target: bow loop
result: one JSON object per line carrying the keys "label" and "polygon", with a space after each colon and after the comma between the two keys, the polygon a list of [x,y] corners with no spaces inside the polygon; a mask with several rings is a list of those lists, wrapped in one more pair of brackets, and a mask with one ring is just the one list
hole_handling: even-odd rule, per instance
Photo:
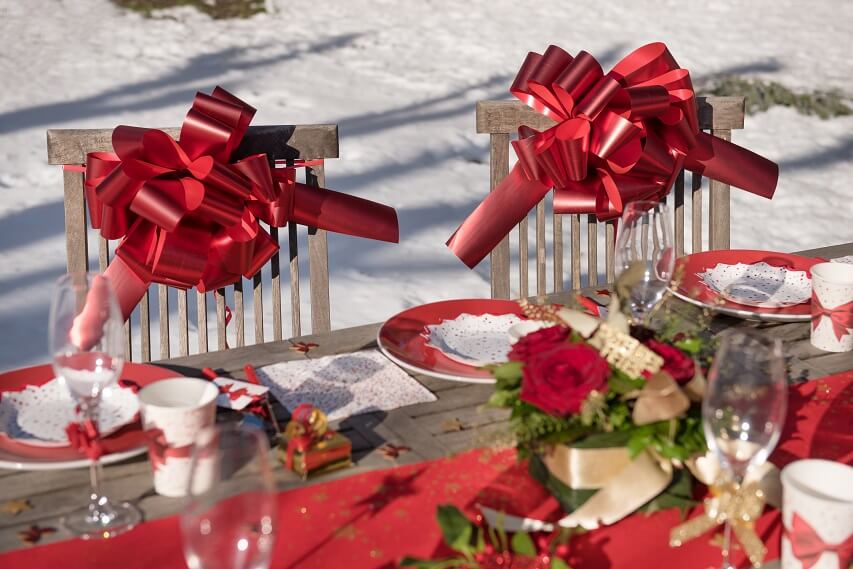
{"label": "bow loop", "polygon": [[801,562],[804,569],[811,569],[825,553],[830,552],[837,554],[839,569],[846,569],[853,555],[853,533],[844,540],[834,544],[825,542],[808,522],[795,512],[792,517],[791,529],[784,529],[790,542],[793,554]]}

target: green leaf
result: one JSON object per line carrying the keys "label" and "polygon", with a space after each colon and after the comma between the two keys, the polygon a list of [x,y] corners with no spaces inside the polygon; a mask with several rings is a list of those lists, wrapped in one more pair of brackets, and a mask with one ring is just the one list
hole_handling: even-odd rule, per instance
{"label": "green leaf", "polygon": [[520,386],[521,381],[523,374],[523,363],[518,361],[511,361],[504,364],[493,366],[489,366],[490,371],[496,380],[498,389],[512,389]]}
{"label": "green leaf", "polygon": [[573,442],[571,446],[578,448],[608,448],[626,446],[632,435],[632,431],[616,431],[608,433],[598,433],[592,434],[581,440]]}
{"label": "green leaf", "polygon": [[571,569],[569,565],[562,559],[558,557],[552,557],[551,562],[550,569]]}
{"label": "green leaf", "polygon": [[699,354],[702,348],[703,342],[698,338],[688,338],[674,343],[674,346],[687,353],[693,355]]}
{"label": "green leaf", "polygon": [[469,552],[473,550],[471,543],[471,539],[473,532],[473,525],[459,509],[452,505],[439,505],[437,513],[437,517],[440,528],[441,527],[445,543],[450,547],[456,551],[463,552]]}
{"label": "green leaf", "polygon": [[638,390],[642,389],[645,383],[645,379],[641,378],[634,378],[615,368],[608,381],[609,390],[613,393],[619,395],[623,395]]}
{"label": "green leaf", "polygon": [[487,405],[494,407],[499,407],[504,408],[513,406],[518,400],[518,396],[519,390],[496,390],[490,397],[487,403]]}
{"label": "green leaf", "polygon": [[598,491],[596,490],[581,490],[569,488],[559,480],[551,475],[547,468],[538,455],[534,455],[530,458],[528,470],[531,476],[545,486],[548,491],[555,497],[564,511],[571,513],[580,507]]}
{"label": "green leaf", "polygon": [[401,560],[399,565],[402,567],[414,567],[418,569],[435,569],[451,567],[459,567],[463,565],[464,560],[457,560],[452,558],[434,559],[436,560],[420,559],[407,556]]}
{"label": "green leaf", "polygon": [[529,534],[522,532],[516,532],[511,539],[511,547],[513,552],[520,555],[529,556],[536,556],[536,548]]}

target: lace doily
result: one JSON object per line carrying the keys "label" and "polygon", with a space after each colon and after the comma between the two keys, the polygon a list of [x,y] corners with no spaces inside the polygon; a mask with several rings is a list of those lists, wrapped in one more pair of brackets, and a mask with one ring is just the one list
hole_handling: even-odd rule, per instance
{"label": "lace doily", "polygon": [[257,369],[258,376],[262,383],[269,386],[273,396],[292,412],[302,402],[314,405],[327,414],[329,420],[333,421],[362,413],[380,410],[386,411],[417,403],[430,402],[436,399],[433,394],[377,350],[367,350],[347,354],[279,363]]}
{"label": "lace doily", "polygon": [[453,319],[444,320],[440,324],[427,326],[426,338],[429,345],[441,351],[447,357],[465,364],[475,366],[506,362],[511,346],[509,329],[523,320],[514,314],[497,315],[487,314],[480,315],[462,314]]}
{"label": "lace doily", "polygon": [[727,300],[749,306],[772,308],[796,305],[811,300],[811,281],[807,272],[788,269],[784,267],[773,266],[763,262],[752,264],[741,263],[730,265],[721,263],[697,275],[707,286]]}
{"label": "lace doily", "polygon": [[[75,403],[66,387],[56,378],[40,386],[27,386],[24,390],[16,392],[5,392],[0,400],[0,429],[10,437],[35,445],[50,446],[62,446],[68,444],[65,429],[70,422],[79,420]],[[138,412],[138,398],[132,391],[115,386],[111,386],[103,390],[100,412],[99,427],[102,435],[108,435],[133,420]]]}

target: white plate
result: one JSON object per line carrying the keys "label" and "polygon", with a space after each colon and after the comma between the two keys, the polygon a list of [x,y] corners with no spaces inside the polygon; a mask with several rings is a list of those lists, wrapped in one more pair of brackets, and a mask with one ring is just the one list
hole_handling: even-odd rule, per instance
{"label": "white plate", "polygon": [[[91,462],[87,459],[63,460],[39,459],[28,457],[22,457],[6,451],[0,450],[0,468],[5,469],[35,471],[62,470],[88,467]],[[100,464],[107,465],[116,463],[147,452],[147,447],[143,446],[125,451],[103,455],[100,459]]]}
{"label": "white plate", "polygon": [[712,310],[721,314],[737,317],[742,319],[772,322],[799,322],[810,321],[812,315],[808,314],[801,315],[797,314],[763,313],[746,310],[741,310],[724,306],[707,303],[690,297],[671,287],[668,289],[678,298],[694,305]]}

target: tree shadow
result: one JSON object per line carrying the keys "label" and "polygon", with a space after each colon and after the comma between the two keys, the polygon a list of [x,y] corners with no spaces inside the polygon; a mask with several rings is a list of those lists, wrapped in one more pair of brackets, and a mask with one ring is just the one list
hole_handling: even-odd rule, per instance
{"label": "tree shadow", "polygon": [[326,38],[304,47],[285,48],[282,53],[260,58],[252,56],[257,51],[280,51],[274,43],[251,47],[231,47],[190,58],[185,65],[155,79],[122,85],[89,97],[38,105],[0,114],[0,135],[28,128],[53,125],[115,113],[128,113],[151,110],[192,100],[196,91],[212,89],[229,70],[238,68],[242,71],[248,71],[299,58],[305,55],[324,53],[348,46],[363,34],[350,33]]}

